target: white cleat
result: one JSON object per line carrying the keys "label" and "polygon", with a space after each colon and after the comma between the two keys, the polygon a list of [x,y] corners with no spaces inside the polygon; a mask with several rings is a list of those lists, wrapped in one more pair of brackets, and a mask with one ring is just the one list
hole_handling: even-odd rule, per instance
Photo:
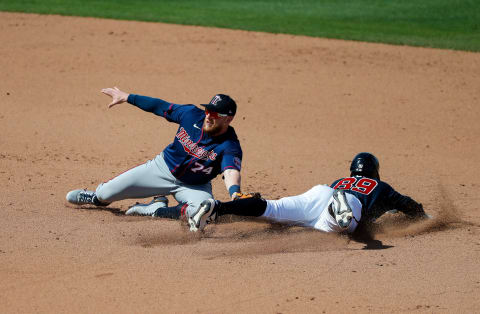
{"label": "white cleat", "polygon": [[197,209],[188,219],[190,227],[190,231],[195,232],[203,230],[207,224],[216,220],[217,216],[216,201],[212,199],[207,199],[201,203]]}
{"label": "white cleat", "polygon": [[95,192],[91,191],[78,189],[79,190],[74,190],[67,193],[66,198],[67,201],[73,204],[80,205],[90,204],[91,205],[99,205],[95,202],[96,198]]}
{"label": "white cleat", "polygon": [[336,221],[339,226],[343,229],[347,229],[349,227],[352,220],[354,218],[352,210],[349,204],[345,195],[345,191],[338,189],[334,191],[333,196],[332,210]]}
{"label": "white cleat", "polygon": [[168,206],[168,199],[164,196],[157,196],[159,197],[154,197],[152,201],[150,203],[144,204],[138,203],[129,208],[126,212],[125,215],[131,215],[150,216],[154,216],[155,212],[160,208],[163,208]]}

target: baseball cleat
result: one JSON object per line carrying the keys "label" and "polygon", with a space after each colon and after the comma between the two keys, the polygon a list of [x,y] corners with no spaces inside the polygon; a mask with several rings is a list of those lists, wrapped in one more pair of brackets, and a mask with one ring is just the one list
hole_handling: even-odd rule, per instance
{"label": "baseball cleat", "polygon": [[352,210],[347,200],[344,190],[336,189],[333,194],[333,198],[332,209],[334,217],[338,225],[343,229],[347,229],[349,226],[353,218],[354,218]]}
{"label": "baseball cleat", "polygon": [[78,205],[82,205],[89,204],[94,205],[93,200],[95,196],[95,192],[91,191],[83,190],[74,190],[67,193],[67,201],[73,204]]}
{"label": "baseball cleat", "polygon": [[150,203],[144,204],[138,203],[129,208],[126,212],[125,215],[131,215],[150,216],[154,216],[155,212],[160,208],[163,208],[168,206],[168,199],[164,196],[157,196],[159,197],[154,197],[152,201]]}
{"label": "baseball cleat", "polygon": [[203,230],[207,224],[216,220],[217,216],[216,201],[213,199],[207,199],[201,203],[194,213],[188,218],[188,220],[190,227],[190,231],[195,232]]}
{"label": "baseball cleat", "polygon": [[86,189],[82,190],[78,189],[80,190],[74,190],[67,193],[66,198],[67,201],[73,204],[80,205],[88,204],[92,205],[96,205],[98,206],[103,205],[98,200],[96,196],[95,192],[86,190]]}

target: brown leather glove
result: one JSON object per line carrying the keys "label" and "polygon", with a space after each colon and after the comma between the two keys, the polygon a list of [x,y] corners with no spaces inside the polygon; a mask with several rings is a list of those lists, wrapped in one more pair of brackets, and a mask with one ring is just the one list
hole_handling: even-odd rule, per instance
{"label": "brown leather glove", "polygon": [[261,194],[258,192],[247,193],[235,192],[232,196],[232,200],[235,200],[249,198],[261,198]]}

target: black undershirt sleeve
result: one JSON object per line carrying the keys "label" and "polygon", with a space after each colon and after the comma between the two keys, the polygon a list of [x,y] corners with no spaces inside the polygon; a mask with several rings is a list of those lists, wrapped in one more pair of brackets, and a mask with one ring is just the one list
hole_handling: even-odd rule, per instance
{"label": "black undershirt sleeve", "polygon": [[408,216],[412,218],[421,217],[425,215],[425,213],[422,205],[411,198],[407,196],[401,194],[392,189],[389,194],[389,200],[392,207],[402,212]]}

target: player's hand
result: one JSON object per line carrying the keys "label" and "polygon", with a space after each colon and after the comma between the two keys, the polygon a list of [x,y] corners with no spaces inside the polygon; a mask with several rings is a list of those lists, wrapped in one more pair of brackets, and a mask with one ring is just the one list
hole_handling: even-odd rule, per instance
{"label": "player's hand", "polygon": [[112,97],[112,102],[108,105],[108,109],[118,104],[120,104],[127,101],[129,94],[124,92],[115,87],[112,88],[105,88],[101,90],[101,92],[111,97]]}
{"label": "player's hand", "polygon": [[434,217],[432,215],[425,213],[424,214],[422,217],[424,219],[434,219]]}

